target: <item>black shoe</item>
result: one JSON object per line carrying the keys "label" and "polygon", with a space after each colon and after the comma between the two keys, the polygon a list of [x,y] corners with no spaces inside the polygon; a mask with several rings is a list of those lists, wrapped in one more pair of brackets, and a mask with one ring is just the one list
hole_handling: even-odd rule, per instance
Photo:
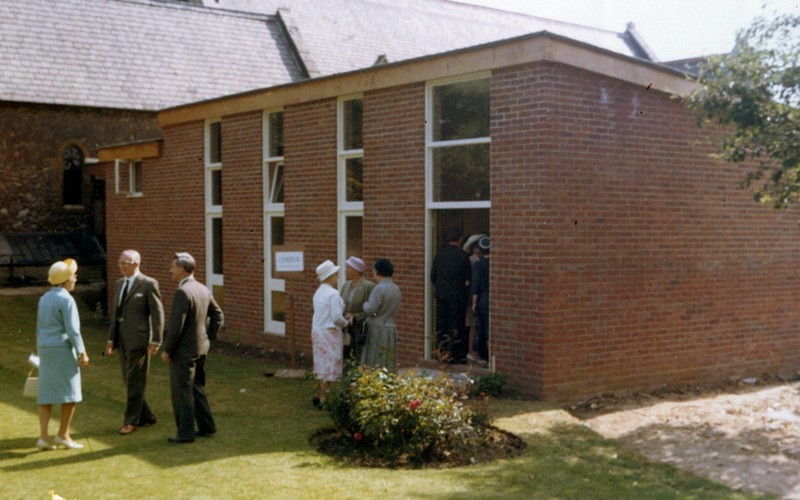
{"label": "black shoe", "polygon": [[146,427],[157,423],[157,417],[154,415],[147,419],[142,421],[137,425],[141,427]]}
{"label": "black shoe", "polygon": [[312,405],[316,408],[320,409],[321,407],[321,403],[319,398],[315,396],[312,399]]}
{"label": "black shoe", "polygon": [[168,440],[169,443],[181,444],[184,443],[192,443],[196,440],[193,438],[187,438],[173,437],[169,437]]}
{"label": "black shoe", "polygon": [[196,436],[205,437],[210,437],[216,434],[216,430],[212,431],[200,431],[196,432]]}

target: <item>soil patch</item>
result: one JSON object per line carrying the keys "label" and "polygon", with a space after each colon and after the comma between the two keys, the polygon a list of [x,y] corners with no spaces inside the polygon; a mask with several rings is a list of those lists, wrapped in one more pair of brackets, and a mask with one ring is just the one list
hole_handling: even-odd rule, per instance
{"label": "soil patch", "polygon": [[451,468],[488,462],[499,459],[513,458],[521,454],[526,447],[524,441],[515,435],[490,425],[485,430],[481,439],[468,448],[455,450],[446,455],[430,457],[423,463],[411,461],[402,456],[393,460],[373,456],[354,444],[353,436],[344,436],[334,428],[326,428],[315,433],[309,440],[310,444],[321,453],[328,455],[352,464],[367,467],[392,468]]}
{"label": "soil patch", "polygon": [[758,494],[768,494],[789,499],[800,499],[800,382],[785,383],[769,377],[758,379],[746,379],[713,387],[685,386],[664,388],[658,391],[621,397],[607,395],[591,399],[568,409],[593,430],[655,461],[667,463],[735,489]]}
{"label": "soil patch", "polygon": [[[288,353],[279,352],[272,349],[229,341],[217,340],[212,342],[211,352],[229,355],[247,359],[256,359],[262,361],[266,364],[287,367],[291,366],[291,355]],[[295,367],[309,369],[313,364],[313,360],[302,355],[298,355],[295,359]]]}

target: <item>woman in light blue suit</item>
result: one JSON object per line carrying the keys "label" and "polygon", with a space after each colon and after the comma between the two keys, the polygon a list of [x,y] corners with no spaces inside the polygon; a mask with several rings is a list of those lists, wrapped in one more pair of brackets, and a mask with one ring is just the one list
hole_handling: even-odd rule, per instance
{"label": "woman in light blue suit", "polygon": [[[37,323],[37,349],[40,360],[37,402],[39,406],[40,437],[35,445],[41,450],[53,450],[58,445],[71,449],[78,449],[84,446],[71,439],[69,428],[75,412],[76,404],[82,400],[80,370],[79,366],[87,366],[89,359],[80,332],[80,323],[76,302],[69,292],[74,290],[77,279],[77,263],[71,259],[54,263],[49,269],[48,281],[54,286],[40,298],[38,306]],[[51,442],[48,429],[53,404],[61,404],[59,431]]]}

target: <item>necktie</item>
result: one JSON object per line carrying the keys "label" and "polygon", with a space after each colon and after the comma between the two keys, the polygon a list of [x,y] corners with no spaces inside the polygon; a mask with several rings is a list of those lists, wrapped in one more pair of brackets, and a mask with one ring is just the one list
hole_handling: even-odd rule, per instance
{"label": "necktie", "polygon": [[[128,281],[126,278],[120,297],[120,301],[116,309],[115,326],[115,336],[117,336],[119,331],[119,324],[122,320],[122,304],[126,297],[128,289]],[[115,344],[117,341],[115,338]]]}
{"label": "necktie", "polygon": [[128,281],[126,278],[123,288],[122,292],[120,296],[120,300],[119,305],[121,306],[125,299],[128,291]]}

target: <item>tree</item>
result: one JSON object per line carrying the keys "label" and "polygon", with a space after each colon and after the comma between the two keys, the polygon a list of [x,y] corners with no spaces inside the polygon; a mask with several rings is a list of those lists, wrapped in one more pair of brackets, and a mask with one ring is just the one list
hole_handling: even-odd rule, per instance
{"label": "tree", "polygon": [[723,126],[723,133],[714,139],[719,157],[733,163],[754,162],[741,186],[754,188],[756,200],[779,209],[788,207],[800,198],[800,15],[788,14],[770,20],[760,17],[755,19],[750,27],[739,32],[732,53],[712,57],[700,68],[697,89],[685,99],[688,107],[696,113],[699,125],[715,122]]}

